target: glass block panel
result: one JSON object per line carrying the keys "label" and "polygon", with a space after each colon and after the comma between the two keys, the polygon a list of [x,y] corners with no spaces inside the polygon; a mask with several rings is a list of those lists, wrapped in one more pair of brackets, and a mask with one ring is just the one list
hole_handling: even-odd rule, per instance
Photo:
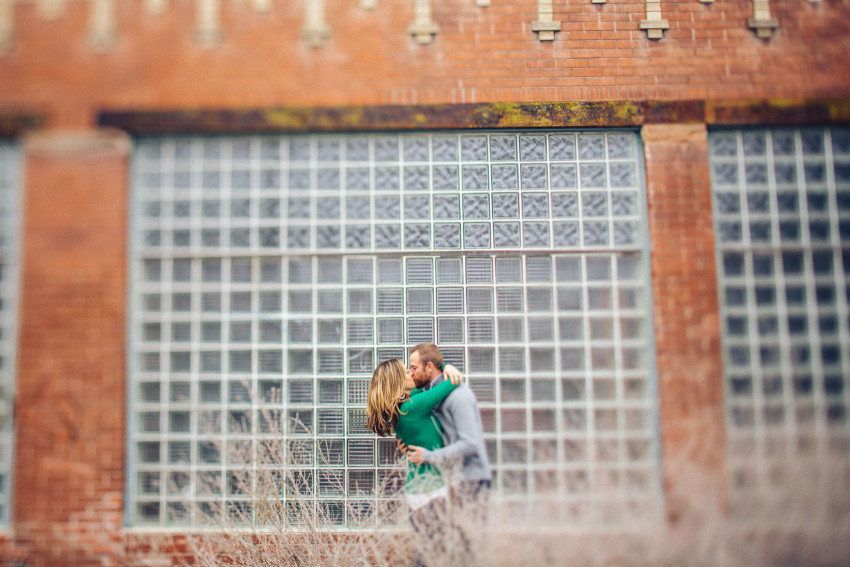
{"label": "glass block panel", "polygon": [[403,289],[379,289],[377,292],[377,312],[380,314],[399,314],[403,313]]}
{"label": "glass block panel", "polygon": [[551,164],[551,187],[554,189],[575,189],[577,186],[577,172],[576,165],[572,164]]}
{"label": "glass block panel", "polygon": [[427,313],[429,314],[434,312],[433,297],[433,293],[431,289],[427,288],[423,289],[413,288],[407,290],[407,313]]}
{"label": "glass block panel", "polygon": [[374,339],[373,336],[373,320],[369,319],[350,319],[348,322],[348,326],[347,339],[349,343],[372,343]]}
{"label": "glass block panel", "polygon": [[[342,374],[344,371],[344,357],[342,349],[318,349],[317,354],[318,366],[317,370],[319,374]],[[328,342],[341,342],[341,329],[342,325],[340,321],[335,330],[339,338],[337,340]]]}
{"label": "glass block panel", "polygon": [[458,166],[439,166],[435,165],[432,169],[432,182],[434,190],[452,190],[456,191],[460,188],[459,177],[459,170]]}
{"label": "glass block panel", "polygon": [[408,343],[413,344],[417,344],[425,342],[432,342],[434,335],[434,320],[431,318],[410,318],[408,321]]}
{"label": "glass block panel", "polygon": [[519,218],[519,202],[518,195],[514,193],[507,193],[505,194],[494,194],[492,197],[492,214],[493,218]]}
{"label": "glass block panel", "polygon": [[433,280],[433,263],[431,259],[410,259],[407,263],[406,280],[408,284],[430,284]]}
{"label": "glass block panel", "polygon": [[522,212],[524,218],[549,218],[549,199],[547,194],[529,193],[524,193],[522,197]]}
{"label": "glass block panel", "polygon": [[488,149],[487,138],[484,136],[463,136],[461,139],[461,155],[463,161],[480,161],[487,160],[488,154]]}
{"label": "glass block panel", "polygon": [[393,344],[397,344],[403,342],[404,337],[403,326],[403,319],[378,319],[378,342],[384,344],[390,343]]}
{"label": "glass block panel", "polygon": [[441,317],[437,319],[438,325],[438,334],[437,338],[439,344],[452,343],[462,343],[464,340],[464,323],[462,318],[454,317]]}
{"label": "glass block panel", "polygon": [[437,162],[447,162],[458,161],[459,157],[458,145],[458,138],[455,136],[434,136],[432,142],[433,159]]}
{"label": "glass block panel", "polygon": [[404,242],[405,247],[410,248],[427,248],[431,245],[430,238],[430,227],[426,224],[409,224],[404,227],[405,231]]}
{"label": "glass block panel", "polygon": [[610,134],[607,136],[608,148],[608,157],[611,159],[628,159],[632,158],[635,150],[635,140],[633,136],[626,134]]}
{"label": "glass block panel", "polygon": [[599,134],[579,134],[578,139],[579,155],[582,160],[592,160],[603,159],[605,154],[605,140],[603,135]]}
{"label": "glass block panel", "polygon": [[495,320],[491,317],[470,317],[467,321],[467,328],[468,339],[470,343],[492,343],[495,339]]}
{"label": "glass block panel", "polygon": [[375,228],[375,248],[391,248],[396,249],[401,248],[401,227],[398,225],[377,225]]}
{"label": "glass block panel", "polygon": [[403,185],[405,190],[427,190],[429,187],[429,168],[426,166],[410,166],[403,169]]}
{"label": "glass block panel", "polygon": [[441,258],[437,260],[437,284],[458,284],[462,283],[463,274],[462,269],[462,260],[458,258]]}
{"label": "glass block panel", "polygon": [[500,313],[518,313],[523,311],[524,307],[524,297],[523,288],[519,287],[511,287],[501,286],[497,288],[497,308]]}
{"label": "glass block panel", "polygon": [[373,313],[372,304],[372,290],[357,289],[353,289],[348,291],[348,309],[349,313],[369,314]]}
{"label": "glass block panel", "polygon": [[563,135],[549,135],[549,156],[550,160],[576,160],[576,137],[572,134],[565,134]]}
{"label": "glass block panel", "polygon": [[547,167],[544,165],[530,165],[522,165],[520,171],[521,187],[523,190],[532,189],[548,189],[548,182]]}
{"label": "glass block panel", "polygon": [[490,232],[490,225],[486,223],[466,223],[464,227],[463,243],[466,248],[486,248],[491,245]]}
{"label": "glass block panel", "polygon": [[493,292],[492,288],[481,287],[467,288],[467,311],[470,313],[493,313]]}
{"label": "glass block panel", "polygon": [[523,237],[523,242],[526,247],[548,247],[550,243],[550,227],[549,223],[543,222],[526,222],[522,223]]}
{"label": "glass block panel", "polygon": [[433,203],[434,215],[434,219],[460,219],[460,204],[459,197],[456,195],[435,195]]}
{"label": "glass block panel", "polygon": [[[635,132],[549,132],[535,131],[373,133],[166,139],[140,142],[133,208],[139,222],[131,259],[141,277],[132,282],[134,343],[129,365],[134,396],[128,493],[132,524],[162,527],[202,521],[183,512],[196,504],[238,515],[251,511],[236,480],[249,452],[268,465],[292,458],[298,472],[296,481],[341,527],[363,521],[355,510],[370,510],[378,483],[399,486],[395,440],[376,438],[366,427],[365,406],[372,372],[379,361],[406,357],[412,344],[438,341],[446,359],[467,374],[480,407],[497,493],[533,497],[538,490],[571,491],[562,472],[600,454],[611,473],[643,475],[646,499],[660,503],[653,395],[647,271],[643,269],[645,223],[640,143]],[[737,250],[724,255],[736,281],[725,294],[742,306],[756,296],[756,321],[741,312],[722,319],[728,329],[759,335],[763,348],[731,350],[743,377],[756,360],[781,375],[782,332],[795,337],[794,362],[818,360],[831,376],[818,386],[809,374],[797,373],[793,392],[810,404],[817,387],[823,389],[832,423],[838,423],[844,393],[840,287],[834,280],[846,262],[840,254],[748,260]],[[803,142],[795,135],[753,143],[753,161],[737,164],[738,148],[731,154],[734,178],[760,182],[748,192],[727,184],[717,201],[740,244],[761,238],[828,243],[850,230],[850,223],[831,225],[833,212],[850,209],[850,198],[831,197],[825,179],[843,179],[841,170],[825,175],[827,144],[815,136],[804,146],[816,151],[797,165]],[[243,456],[223,454],[215,442],[186,440],[194,431],[229,435]],[[0,317],[7,304],[2,283],[8,268],[0,263]],[[810,300],[823,308],[813,319],[800,316]],[[816,328],[824,343],[815,348],[802,342]],[[280,495],[296,519],[290,484]],[[782,195],[772,196],[764,179],[782,182]],[[782,275],[789,279],[781,293],[766,290]],[[816,181],[819,189],[802,194],[795,183]],[[790,297],[788,312],[776,313],[779,300]],[[785,215],[777,225],[767,217],[774,209]],[[290,437],[271,443],[269,434],[278,430]],[[773,147],[792,152],[768,159]],[[196,183],[204,198],[188,198]],[[759,289],[745,289],[752,278]]]}
{"label": "glass block panel", "polygon": [[462,168],[463,190],[483,190],[489,188],[489,178],[487,166],[471,165],[466,165]]}
{"label": "glass block panel", "polygon": [[496,259],[496,283],[517,283],[522,282],[522,259],[518,257],[500,257]]}
{"label": "glass block panel", "polygon": [[520,223],[516,222],[498,222],[493,224],[493,243],[496,248],[518,248],[521,244],[521,238]]}
{"label": "glass block panel", "polygon": [[398,161],[399,157],[399,141],[397,137],[393,136],[381,136],[374,139],[374,160],[380,162],[385,162]]}
{"label": "glass block panel", "polygon": [[462,288],[437,288],[436,305],[438,314],[457,313],[464,313],[464,294]]}
{"label": "glass block panel", "polygon": [[408,162],[424,161],[428,161],[429,157],[429,141],[427,137],[421,136],[423,137],[407,137],[403,139],[404,147],[404,160]]}
{"label": "glass block panel", "polygon": [[521,317],[500,317],[498,320],[498,336],[500,343],[517,342],[522,342],[524,339],[524,323]]}
{"label": "glass block panel", "polygon": [[546,137],[541,135],[520,135],[520,152],[522,161],[541,161],[546,159]]}
{"label": "glass block panel", "polygon": [[509,189],[518,189],[518,172],[517,165],[513,164],[505,165],[494,165],[491,170],[492,178],[492,186],[494,190]]}
{"label": "glass block panel", "polygon": [[491,159],[494,161],[515,161],[517,157],[517,141],[515,136],[490,136],[490,145]]}
{"label": "glass block panel", "polygon": [[485,219],[490,217],[490,210],[489,199],[487,195],[464,195],[463,200],[463,215],[465,219]]}
{"label": "glass block panel", "polygon": [[[806,429],[819,428],[827,437],[847,427],[843,419],[832,418],[846,411],[846,400],[832,403],[827,392],[837,369],[847,374],[850,339],[833,331],[846,308],[837,298],[846,288],[848,262],[839,267],[834,260],[845,254],[842,242],[834,237],[848,217],[848,209],[835,206],[842,189],[826,180],[842,177],[842,166],[836,150],[848,136],[847,128],[711,130],[709,140],[722,323],[726,390],[727,427],[743,450],[731,450],[728,459],[737,477],[750,477],[748,486],[734,481],[733,498],[758,489],[770,490],[769,479],[762,472],[777,466],[786,456],[816,458],[821,449],[807,448]],[[626,414],[627,426],[644,427],[645,415]],[[623,352],[640,365],[639,353]],[[823,397],[813,395],[821,384]]]}

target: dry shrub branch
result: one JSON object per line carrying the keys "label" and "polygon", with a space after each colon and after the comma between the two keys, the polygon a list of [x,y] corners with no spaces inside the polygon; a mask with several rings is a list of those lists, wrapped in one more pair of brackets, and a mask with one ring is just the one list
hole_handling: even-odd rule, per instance
{"label": "dry shrub branch", "polygon": [[[407,509],[401,493],[404,465],[400,460],[373,497],[346,501],[345,473],[326,475],[319,481],[313,475],[333,468],[303,467],[303,455],[314,438],[301,423],[287,423],[286,430],[305,433],[297,438],[268,427],[245,442],[230,440],[220,448],[228,466],[225,505],[199,504],[192,512],[201,528],[187,537],[189,563],[200,566],[318,566],[477,565],[624,565],[741,567],[746,566],[837,566],[850,564],[850,465],[845,450],[791,457],[772,463],[766,485],[739,488],[733,475],[718,488],[717,478],[689,461],[667,466],[677,480],[655,499],[624,491],[621,485],[597,482],[593,491],[588,486],[561,482],[551,493],[528,496],[492,495],[485,525],[477,523],[463,503],[448,506],[433,529],[438,538],[417,538],[410,526]],[[280,416],[264,409],[263,423],[281,423]],[[316,494],[319,484],[324,491],[340,495],[330,500]]]}

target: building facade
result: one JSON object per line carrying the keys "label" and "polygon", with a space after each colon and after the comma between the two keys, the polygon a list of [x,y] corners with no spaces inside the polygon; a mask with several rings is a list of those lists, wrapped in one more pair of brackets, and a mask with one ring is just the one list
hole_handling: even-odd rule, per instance
{"label": "building facade", "polygon": [[850,107],[850,9],[841,1],[558,2],[313,0],[305,2],[0,0],[0,489],[1,555],[9,565],[123,565],[158,560],[149,543],[203,527],[204,510],[224,514],[248,499],[228,479],[249,464],[227,457],[231,446],[256,456],[264,439],[283,437],[310,498],[342,530],[357,526],[353,511],[380,507],[380,485],[393,475],[394,444],[365,431],[365,394],[374,364],[432,340],[467,375],[479,401],[497,498],[520,510],[546,498],[557,503],[548,520],[558,526],[607,529],[624,506],[664,526],[690,525],[710,509],[733,521],[738,504],[769,492],[789,455],[847,457],[850,357]]}

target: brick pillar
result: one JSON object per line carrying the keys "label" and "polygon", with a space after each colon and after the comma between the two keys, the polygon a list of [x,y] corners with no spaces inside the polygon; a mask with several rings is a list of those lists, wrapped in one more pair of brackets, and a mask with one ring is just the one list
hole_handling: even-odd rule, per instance
{"label": "brick pillar", "polygon": [[697,534],[723,523],[726,497],[724,392],[709,162],[706,127],[702,124],[646,125],[642,131],[646,162],[655,332],[657,356],[662,468],[668,520],[672,527]]}
{"label": "brick pillar", "polygon": [[13,525],[15,553],[28,566],[119,565],[122,551],[125,421],[125,337],[126,303],[128,139],[121,133],[109,131],[47,132],[30,136],[25,144],[22,274],[17,382]]}

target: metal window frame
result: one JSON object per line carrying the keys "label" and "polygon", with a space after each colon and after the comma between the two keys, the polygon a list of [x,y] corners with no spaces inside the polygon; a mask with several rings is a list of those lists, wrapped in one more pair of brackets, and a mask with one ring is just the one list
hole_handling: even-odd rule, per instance
{"label": "metal window frame", "polygon": [[0,265],[9,272],[0,285],[4,299],[8,303],[0,314],[3,321],[3,333],[1,345],[6,361],[5,367],[0,371],[4,396],[0,401],[5,407],[4,428],[0,433],[3,437],[3,453],[0,457],[1,472],[6,475],[6,483],[0,496],[5,500],[0,518],[0,526],[7,527],[12,525],[11,513],[14,495],[14,404],[16,385],[18,324],[19,314],[19,294],[21,278],[20,263],[22,200],[23,156],[17,143],[0,141],[0,167],[8,167],[9,182],[5,186],[0,183],[0,189],[4,194],[0,196],[8,210],[0,231],[5,242],[0,248]]}

